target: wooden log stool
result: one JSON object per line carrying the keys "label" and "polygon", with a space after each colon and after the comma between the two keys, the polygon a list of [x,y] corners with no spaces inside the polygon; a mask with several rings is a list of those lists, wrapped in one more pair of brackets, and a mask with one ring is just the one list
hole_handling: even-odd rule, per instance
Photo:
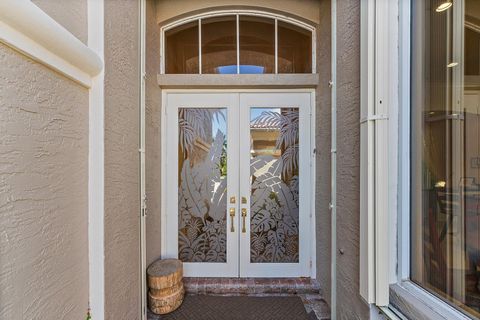
{"label": "wooden log stool", "polygon": [[184,288],[182,280],[183,276],[183,265],[180,260],[172,259],[167,259],[163,260],[157,260],[148,267],[147,272],[148,285],[149,289],[148,296],[149,307],[152,312],[156,314],[166,314],[174,311],[182,304],[184,297]]}

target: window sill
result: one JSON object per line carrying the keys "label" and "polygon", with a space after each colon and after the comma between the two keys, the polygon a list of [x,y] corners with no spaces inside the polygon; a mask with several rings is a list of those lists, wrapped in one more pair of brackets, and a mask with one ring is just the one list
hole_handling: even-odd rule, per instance
{"label": "window sill", "polygon": [[410,281],[403,281],[390,286],[390,290],[389,294],[390,298],[390,303],[393,307],[402,312],[403,315],[410,319],[446,320],[466,320],[471,319],[432,294]]}
{"label": "window sill", "polygon": [[220,75],[214,74],[159,74],[157,77],[158,85],[162,88],[280,88],[284,87],[293,88],[315,88],[319,83],[319,74],[224,74]]}

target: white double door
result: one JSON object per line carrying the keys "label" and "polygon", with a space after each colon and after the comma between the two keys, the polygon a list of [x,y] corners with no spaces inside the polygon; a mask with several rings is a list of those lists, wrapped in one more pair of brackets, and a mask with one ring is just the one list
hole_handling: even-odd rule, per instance
{"label": "white double door", "polygon": [[164,93],[165,130],[163,140],[165,148],[163,185],[165,206],[163,214],[165,250],[162,256],[182,259],[185,276],[221,277],[288,277],[311,276],[311,207],[312,179],[311,175],[312,153],[310,124],[311,92],[266,92],[250,93],[204,92],[190,93],[173,91]]}

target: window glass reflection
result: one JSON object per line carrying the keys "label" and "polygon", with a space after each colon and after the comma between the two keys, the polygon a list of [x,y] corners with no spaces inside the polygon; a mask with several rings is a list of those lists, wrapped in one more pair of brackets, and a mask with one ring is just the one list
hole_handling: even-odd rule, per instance
{"label": "window glass reflection", "polygon": [[311,31],[305,29],[282,21],[278,21],[278,73],[312,73],[312,35]]}
{"label": "window glass reflection", "polygon": [[425,288],[473,317],[479,318],[480,314],[480,78],[480,52],[479,48],[480,30],[480,2],[476,0],[454,1],[452,6],[444,10],[437,10],[444,1],[423,0],[412,2],[413,23],[412,42],[412,169],[411,182],[412,217],[411,232],[412,253],[411,260],[411,279]]}
{"label": "window glass reflection", "polygon": [[241,15],[239,19],[240,67],[240,73],[275,73],[275,21],[272,19],[250,16],[245,16]]}
{"label": "window glass reflection", "polygon": [[234,15],[218,16],[207,18],[202,18],[167,30],[164,35],[165,43],[164,56],[165,74],[176,74],[272,74],[276,72],[281,73],[312,73],[312,31],[277,19],[277,40],[275,34],[275,19],[266,17],[252,16],[245,14]]}
{"label": "window glass reflection", "polygon": [[198,21],[194,21],[166,31],[165,34],[165,44],[166,48],[165,53],[165,72],[168,74],[194,74],[199,72],[199,67],[198,32]]}
{"label": "window glass reflection", "polygon": [[202,74],[225,74],[229,73],[233,74],[237,73],[236,64],[237,66],[236,37],[236,16],[222,16],[201,20],[202,27],[201,31],[202,35]]}

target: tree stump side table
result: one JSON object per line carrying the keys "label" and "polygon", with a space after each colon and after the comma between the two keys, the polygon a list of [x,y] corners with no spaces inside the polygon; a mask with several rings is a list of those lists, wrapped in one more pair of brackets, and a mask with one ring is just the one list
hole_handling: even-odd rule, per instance
{"label": "tree stump side table", "polygon": [[147,280],[149,289],[148,296],[149,307],[152,312],[156,314],[165,314],[175,311],[182,303],[184,298],[183,273],[183,265],[180,260],[172,259],[167,259],[163,260],[158,260],[152,263],[147,269]]}

